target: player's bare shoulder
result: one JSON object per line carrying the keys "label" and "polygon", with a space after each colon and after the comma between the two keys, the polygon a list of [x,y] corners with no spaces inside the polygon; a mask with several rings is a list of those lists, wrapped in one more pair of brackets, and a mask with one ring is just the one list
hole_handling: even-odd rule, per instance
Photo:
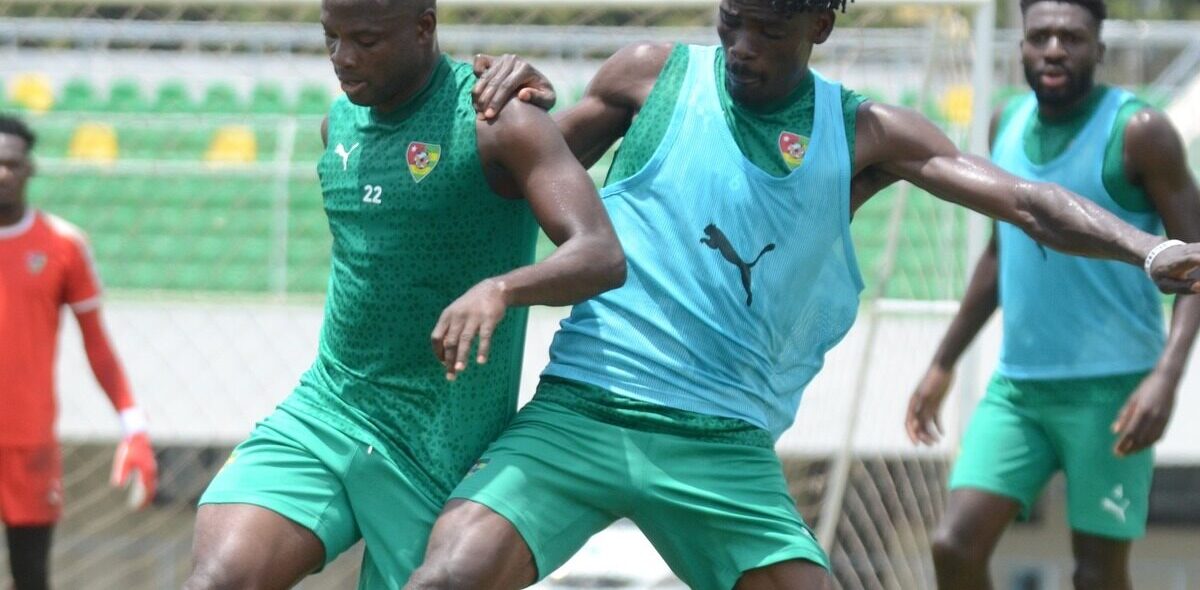
{"label": "player's bare shoulder", "polygon": [[1163,111],[1147,106],[1134,113],[1130,118],[1124,130],[1125,148],[1126,154],[1139,154],[1145,152],[1154,153],[1159,150],[1173,146],[1180,146],[1182,142],[1178,132],[1169,118]]}
{"label": "player's bare shoulder", "polygon": [[611,104],[625,104],[636,108],[645,103],[676,44],[670,43],[640,42],[622,48],[607,60],[598,71],[587,91],[589,95],[596,96]]}
{"label": "player's bare shoulder", "polygon": [[476,120],[477,148],[488,182],[496,193],[510,199],[522,198],[521,193],[506,163],[513,158],[533,158],[540,142],[546,141],[547,134],[553,134],[561,141],[558,128],[545,110],[526,102],[513,100],[491,120]]}

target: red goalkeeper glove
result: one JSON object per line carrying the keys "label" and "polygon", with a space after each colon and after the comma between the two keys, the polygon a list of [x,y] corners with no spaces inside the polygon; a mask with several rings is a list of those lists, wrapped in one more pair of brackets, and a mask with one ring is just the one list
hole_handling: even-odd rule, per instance
{"label": "red goalkeeper glove", "polygon": [[152,447],[145,431],[145,419],[140,410],[131,408],[121,412],[121,419],[126,435],[118,447],[115,456],[110,480],[110,484],[115,487],[129,486],[130,490],[129,505],[136,509],[142,509],[149,505],[154,498],[157,485],[157,467]]}

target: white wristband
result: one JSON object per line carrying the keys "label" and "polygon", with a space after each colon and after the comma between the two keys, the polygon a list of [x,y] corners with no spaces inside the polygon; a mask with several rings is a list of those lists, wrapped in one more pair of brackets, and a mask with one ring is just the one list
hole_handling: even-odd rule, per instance
{"label": "white wristband", "polygon": [[1151,271],[1152,264],[1156,257],[1164,251],[1172,247],[1185,245],[1185,243],[1179,240],[1170,239],[1172,240],[1167,240],[1154,247],[1147,255],[1144,262],[1144,270],[1146,274],[1152,278]]}
{"label": "white wristband", "polygon": [[145,412],[138,407],[134,406],[120,411],[119,418],[124,436],[127,437],[146,432],[148,421]]}

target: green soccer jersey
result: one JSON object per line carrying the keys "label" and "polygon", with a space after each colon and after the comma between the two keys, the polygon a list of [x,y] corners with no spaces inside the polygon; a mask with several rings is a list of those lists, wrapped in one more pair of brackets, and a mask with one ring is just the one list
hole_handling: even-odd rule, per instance
{"label": "green soccer jersey", "polygon": [[488,185],[476,144],[476,116],[470,98],[475,78],[471,66],[443,57],[424,90],[396,111],[384,115],[338,98],[329,112],[327,148],[318,165],[325,209],[333,238],[331,270],[318,358],[286,405],[326,420],[413,470],[414,481],[440,503],[490,441],[497,436],[515,411],[527,310],[511,309],[494,334],[488,364],[471,366],[456,382],[447,382],[444,369],[431,351],[430,335],[442,310],[477,282],[533,262],[536,225],[527,203],[499,197]]}

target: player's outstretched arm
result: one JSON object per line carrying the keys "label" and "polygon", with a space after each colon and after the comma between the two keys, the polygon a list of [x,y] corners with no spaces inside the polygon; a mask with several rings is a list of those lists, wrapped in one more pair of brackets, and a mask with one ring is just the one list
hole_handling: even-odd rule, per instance
{"label": "player's outstretched arm", "polygon": [[535,305],[571,305],[623,284],[626,270],[625,257],[606,212],[598,197],[592,180],[569,151],[555,124],[543,110],[525,103],[513,103],[493,122],[479,122],[479,151],[486,165],[503,167],[525,197],[544,232],[559,247],[541,262],[485,280],[474,287],[444,310],[432,334],[434,352],[446,365],[448,379],[465,369],[472,341],[479,336],[477,363],[486,362],[490,346],[490,337],[508,307]]}
{"label": "player's outstretched arm", "polygon": [[154,498],[157,482],[157,466],[146,429],[146,420],[143,410],[137,407],[131,392],[126,375],[116,355],[113,347],[103,327],[99,306],[76,312],[76,317],[79,324],[88,361],[97,380],[119,414],[123,432],[123,439],[116,452],[110,482],[114,486],[132,485],[130,501],[136,508],[145,508]]}
{"label": "player's outstretched arm", "polygon": [[[635,43],[622,49],[602,64],[579,102],[554,117],[574,155],[588,168],[595,164],[619,138],[623,137],[649,96],[673,48],[671,43]],[[476,70],[480,78],[475,88],[476,108],[486,119],[500,113],[513,98],[548,108],[556,97],[548,79],[529,63],[514,55],[506,55],[496,58],[482,55],[476,57]]]}
{"label": "player's outstretched arm", "polygon": [[911,396],[906,415],[905,426],[910,439],[914,443],[932,445],[938,441],[943,431],[940,419],[940,410],[953,381],[954,368],[962,354],[974,339],[998,307],[998,253],[996,240],[994,235],[978,260],[959,308],[937,349],[929,367]]}
{"label": "player's outstretched arm", "polygon": [[924,117],[909,109],[872,103],[859,110],[855,173],[874,166],[911,182],[940,198],[966,206],[996,219],[1019,226],[1035,240],[1069,254],[1117,260],[1140,265],[1154,254],[1149,272],[1159,288],[1166,292],[1200,292],[1200,284],[1193,275],[1200,267],[1200,243],[1155,250],[1165,241],[1130,226],[1096,204],[1054,184],[1031,182],[1007,173],[981,157],[961,152],[945,135]]}
{"label": "player's outstretched arm", "polygon": [[[1163,221],[1168,237],[1188,242],[1200,242],[1200,190],[1189,170],[1182,140],[1165,115],[1157,111],[1147,109],[1137,113],[1126,128],[1124,152],[1127,172],[1134,184],[1143,188],[1151,200]],[[1200,297],[1193,295],[1180,295],[1176,299],[1171,320],[1169,338],[1156,365],[1131,396],[1113,424],[1113,431],[1119,435],[1114,448],[1115,453],[1122,456],[1138,452],[1157,442],[1164,433],[1173,410],[1177,390],[1200,324]]]}

